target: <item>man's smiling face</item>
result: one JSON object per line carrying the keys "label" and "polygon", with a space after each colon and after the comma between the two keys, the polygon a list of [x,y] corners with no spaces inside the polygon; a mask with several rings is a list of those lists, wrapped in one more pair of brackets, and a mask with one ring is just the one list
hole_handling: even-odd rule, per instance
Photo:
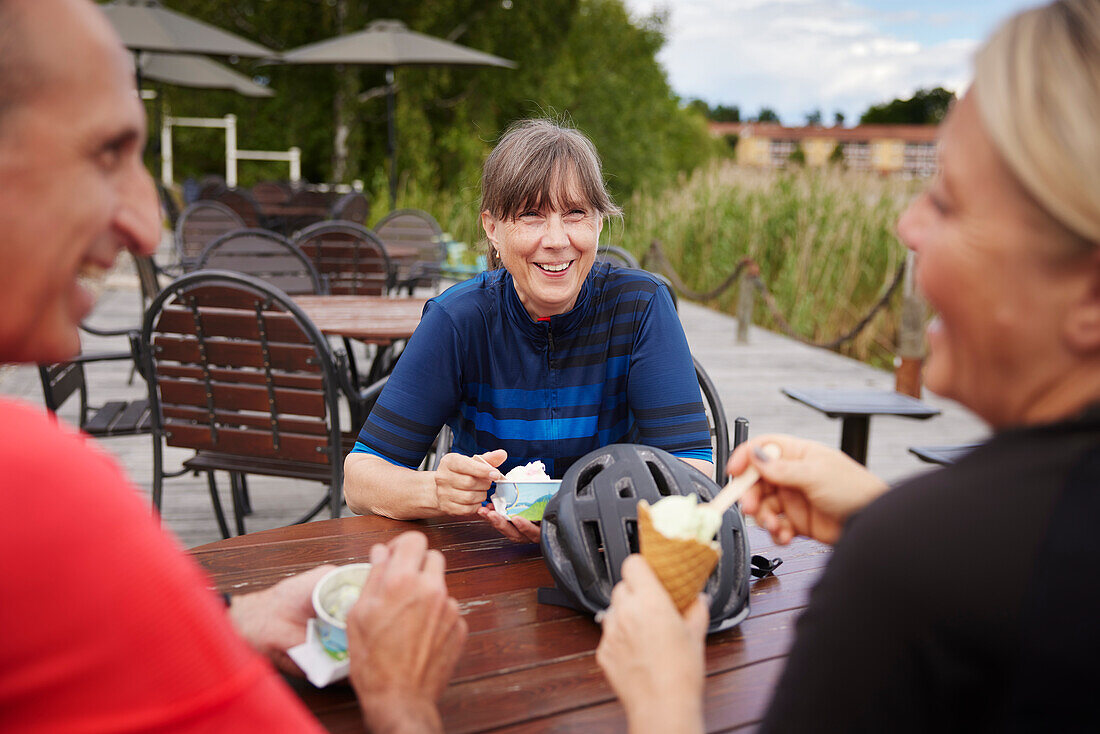
{"label": "man's smiling face", "polygon": [[[5,101],[0,127],[0,261],[0,361],[59,361],[79,353],[78,324],[89,314],[95,299],[81,281],[111,268],[121,248],[152,254],[160,235],[160,218],[154,185],[140,158],[145,138],[145,115],[134,88],[133,71],[113,30],[93,4],[82,0],[37,0],[9,10],[18,26],[18,41],[0,52],[18,55],[13,67],[33,80]],[[7,71],[10,60],[0,62]]]}

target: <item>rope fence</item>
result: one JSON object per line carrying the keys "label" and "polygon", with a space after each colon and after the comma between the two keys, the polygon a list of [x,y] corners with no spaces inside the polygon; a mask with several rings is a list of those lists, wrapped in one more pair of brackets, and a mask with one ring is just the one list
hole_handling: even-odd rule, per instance
{"label": "rope fence", "polygon": [[[834,350],[857,337],[888,303],[903,281],[906,268],[904,261],[898,268],[888,288],[864,316],[847,332],[829,341],[819,342],[803,337],[795,331],[779,308],[774,297],[761,277],[759,265],[749,257],[742,258],[729,276],[713,289],[703,292],[695,291],[684,283],[666,256],[658,240],[653,240],[643,257],[643,265],[646,269],[664,275],[678,292],[691,301],[704,301],[717,298],[741,279],[743,289],[747,287],[755,289],[760,295],[762,301],[779,328],[789,337],[808,345]],[[751,320],[752,299],[743,296],[741,300],[744,305],[739,308],[740,333],[747,335],[747,322]]]}

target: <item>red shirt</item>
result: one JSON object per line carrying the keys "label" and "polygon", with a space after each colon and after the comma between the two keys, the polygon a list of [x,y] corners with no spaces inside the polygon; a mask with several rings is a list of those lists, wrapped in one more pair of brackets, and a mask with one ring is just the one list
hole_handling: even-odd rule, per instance
{"label": "red shirt", "polygon": [[149,504],[106,453],[81,434],[58,424],[42,410],[0,399],[0,631],[0,730],[26,732],[247,732],[320,731],[319,726],[271,667],[237,635],[220,600],[208,590],[203,573],[155,520]]}

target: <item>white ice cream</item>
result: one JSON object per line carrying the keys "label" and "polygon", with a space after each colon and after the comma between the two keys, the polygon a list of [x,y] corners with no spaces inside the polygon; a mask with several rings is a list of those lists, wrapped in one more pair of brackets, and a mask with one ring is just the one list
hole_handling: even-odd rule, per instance
{"label": "white ice cream", "polygon": [[348,614],[361,594],[362,584],[346,582],[335,587],[324,596],[323,607],[326,612],[341,623],[346,623]]}
{"label": "white ice cream", "polygon": [[550,481],[551,479],[546,472],[544,462],[536,460],[525,465],[515,467],[505,475],[504,481],[518,482],[541,481]]}
{"label": "white ice cream", "polygon": [[721,516],[703,505],[699,505],[695,493],[686,496],[674,495],[663,498],[650,507],[650,513],[655,529],[668,538],[688,540],[693,539],[704,544],[713,541],[721,523]]}

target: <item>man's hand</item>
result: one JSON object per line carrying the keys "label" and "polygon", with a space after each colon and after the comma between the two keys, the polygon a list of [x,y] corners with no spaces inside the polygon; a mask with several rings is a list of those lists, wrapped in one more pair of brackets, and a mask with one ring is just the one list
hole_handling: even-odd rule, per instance
{"label": "man's hand", "polygon": [[[845,454],[814,442],[783,435],[766,435],[754,439],[738,447],[727,463],[727,473],[734,476],[745,470],[751,463],[760,473],[761,479],[742,496],[741,505],[743,512],[754,517],[759,525],[769,531],[776,543],[787,544],[798,534],[831,544],[837,540],[848,517],[862,508],[887,490],[887,485]],[[779,458],[771,459],[756,450],[770,443],[776,443],[782,452]]]}
{"label": "man's hand", "polygon": [[492,482],[503,479],[503,474],[496,468],[507,459],[507,452],[501,448],[481,455],[484,460],[455,453],[446,454],[440,462],[439,468],[435,471],[436,501],[438,509],[444,514],[454,516],[468,516],[476,514],[487,495]]}
{"label": "man's hand", "polygon": [[467,627],[460,615],[457,602],[448,595],[444,577],[444,558],[438,551],[428,550],[425,536],[418,532],[406,532],[386,545],[376,545],[371,551],[372,567],[361,596],[349,614],[348,633],[351,682],[359,698],[367,728],[373,732],[441,731],[441,723],[435,703],[448,681],[466,638]]}
{"label": "man's hand", "polygon": [[622,566],[622,581],[613,588],[610,606],[603,619],[603,633],[595,658],[627,711],[630,733],[657,732],[703,732],[702,699],[704,680],[704,643],[709,614],[701,596],[681,617],[671,599],[647,562],[639,555],[628,556]]}
{"label": "man's hand", "polygon": [[324,565],[286,579],[262,591],[232,597],[229,612],[230,617],[238,631],[256,650],[267,657],[283,672],[301,677],[302,672],[286,653],[289,648],[306,642],[306,623],[314,615],[311,598],[313,588],[323,575],[336,566]]}
{"label": "man's hand", "polygon": [[510,540],[517,543],[540,543],[541,532],[540,527],[527,519],[520,517],[510,517],[502,514],[487,506],[483,506],[478,509],[477,514],[488,522],[503,535]]}

